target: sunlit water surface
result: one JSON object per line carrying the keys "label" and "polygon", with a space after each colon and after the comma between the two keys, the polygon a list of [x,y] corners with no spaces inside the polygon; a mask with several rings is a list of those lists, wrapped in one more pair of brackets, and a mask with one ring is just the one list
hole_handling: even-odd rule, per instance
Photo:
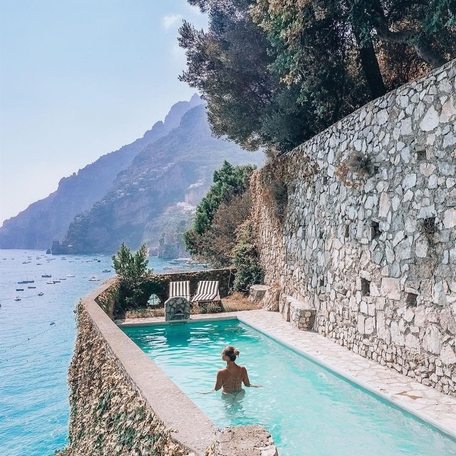
{"label": "sunlit water surface", "polygon": [[[456,455],[456,441],[400,410],[290,350],[246,325],[235,320],[219,322],[198,322],[185,324],[135,327],[127,327],[123,329],[218,426],[260,424],[270,431],[283,456],[402,456],[444,456]],[[212,389],[217,369],[224,367],[219,353],[228,343],[240,348],[241,356],[239,362],[247,366],[252,384],[259,384],[264,387],[247,389],[245,395],[224,395],[219,392],[206,395],[200,393]]]}
{"label": "sunlit water surface", "polygon": [[[114,272],[101,272],[107,269],[112,270],[110,256],[50,256],[40,251],[0,250],[0,456],[44,456],[51,455],[66,444],[69,411],[67,379],[67,371],[73,349],[75,334],[74,308],[79,299],[111,276]],[[170,264],[152,257],[150,266],[158,272]],[[35,280],[29,284],[16,284],[24,280]],[[66,279],[52,285],[45,282]],[[94,276],[101,281],[88,281]],[[15,290],[24,287],[24,292]],[[16,296],[20,297],[21,301],[15,301]],[[42,275],[53,275],[43,279]]]}

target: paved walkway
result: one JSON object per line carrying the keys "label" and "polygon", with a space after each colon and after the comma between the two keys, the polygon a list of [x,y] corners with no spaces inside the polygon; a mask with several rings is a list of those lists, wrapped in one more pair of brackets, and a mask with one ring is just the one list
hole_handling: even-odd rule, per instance
{"label": "paved walkway", "polygon": [[[363,357],[314,332],[300,331],[284,321],[279,313],[260,310],[253,310],[228,313],[192,316],[192,319],[215,319],[231,317],[236,318],[271,336],[282,343],[302,352],[307,356],[367,389],[385,398],[427,421],[444,431],[456,437],[456,397],[449,396],[415,381],[411,378]],[[125,324],[143,324],[163,322],[163,318],[149,318],[143,319],[127,320]]]}

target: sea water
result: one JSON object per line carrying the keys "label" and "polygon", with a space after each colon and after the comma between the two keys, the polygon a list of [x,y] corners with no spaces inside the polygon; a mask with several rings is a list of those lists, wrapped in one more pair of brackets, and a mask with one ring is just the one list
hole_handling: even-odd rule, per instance
{"label": "sea water", "polygon": [[[65,445],[68,431],[69,405],[68,401],[67,370],[73,351],[75,336],[75,306],[79,299],[113,275],[111,258],[107,256],[57,256],[45,255],[42,251],[0,250],[0,456],[42,456],[53,455],[55,450],[60,449]],[[171,265],[166,262],[151,257],[150,266],[158,272]],[[16,282],[33,279],[34,283],[22,284]],[[50,284],[46,283],[60,279],[60,283]],[[46,279],[41,275],[52,275]],[[21,287],[25,291],[15,291]],[[22,300],[15,301],[16,296]]]}
{"label": "sea water", "polygon": [[[383,456],[445,456],[456,455],[456,441],[420,420],[280,344],[250,327],[235,320],[187,323],[171,325],[124,327],[126,334],[167,373],[172,380],[220,427],[238,425],[262,425],[271,433],[278,447],[280,456]],[[239,364],[247,366],[251,383],[261,385],[261,388],[246,388],[245,394],[224,395],[220,392],[201,394],[213,388],[217,370],[224,367],[220,354],[225,345],[233,345],[240,350]]]}

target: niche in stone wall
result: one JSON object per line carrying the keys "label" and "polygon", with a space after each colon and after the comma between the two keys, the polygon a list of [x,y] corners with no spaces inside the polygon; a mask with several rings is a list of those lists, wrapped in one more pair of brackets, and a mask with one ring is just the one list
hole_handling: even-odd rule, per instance
{"label": "niche in stone wall", "polygon": [[364,278],[361,278],[361,290],[362,296],[370,296],[370,286],[371,282],[368,280]]}
{"label": "niche in stone wall", "polygon": [[377,239],[379,238],[382,232],[381,233],[379,222],[378,222],[374,220],[372,221],[371,222],[371,238],[372,240]]}
{"label": "niche in stone wall", "polygon": [[428,236],[432,236],[437,230],[437,228],[435,224],[435,217],[429,217],[422,220],[421,224],[424,234]]}
{"label": "niche in stone wall", "polygon": [[426,154],[426,150],[424,149],[419,149],[417,150],[416,151],[416,157],[417,161],[425,161],[427,157]]}
{"label": "niche in stone wall", "polygon": [[417,305],[417,299],[418,295],[415,293],[408,292],[406,298],[406,305],[409,307],[416,307]]}

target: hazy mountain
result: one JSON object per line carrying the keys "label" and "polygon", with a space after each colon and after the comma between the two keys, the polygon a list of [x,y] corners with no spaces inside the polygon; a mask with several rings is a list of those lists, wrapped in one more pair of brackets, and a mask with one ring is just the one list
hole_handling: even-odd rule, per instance
{"label": "hazy mountain", "polygon": [[187,222],[195,206],[206,192],[212,182],[213,172],[226,160],[234,164],[252,163],[257,165],[263,162],[263,153],[246,152],[231,142],[215,138],[211,134],[204,105],[200,105],[188,111],[184,114],[178,127],[143,150],[135,157],[130,166],[118,175],[110,191],[87,212],[78,216],[70,226],[64,244],[70,246],[70,251],[76,253],[111,253],[117,250],[121,242],[125,242],[135,249],[144,241],[153,247],[158,246],[161,234]]}
{"label": "hazy mountain", "polygon": [[16,216],[5,221],[0,229],[0,248],[19,248],[44,249],[49,248],[53,240],[62,239],[66,234],[69,226],[76,215],[88,210],[98,201],[103,198],[112,187],[117,175],[128,167],[136,155],[149,145],[168,134],[179,125],[182,117],[187,111],[202,103],[201,99],[196,95],[189,101],[179,102],[173,106],[163,122],[158,122],[140,138],[116,151],[107,154],[70,176],[64,178],[59,182],[58,189],[47,197],[32,204]]}

